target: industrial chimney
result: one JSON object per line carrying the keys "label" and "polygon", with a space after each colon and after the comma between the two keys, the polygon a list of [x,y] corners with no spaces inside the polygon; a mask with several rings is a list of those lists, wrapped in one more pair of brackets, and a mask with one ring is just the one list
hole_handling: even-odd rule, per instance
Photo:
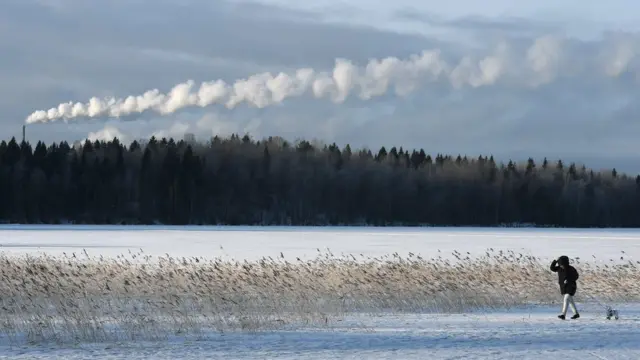
{"label": "industrial chimney", "polygon": [[22,130],[22,142],[25,142],[26,138],[26,125],[23,125]]}

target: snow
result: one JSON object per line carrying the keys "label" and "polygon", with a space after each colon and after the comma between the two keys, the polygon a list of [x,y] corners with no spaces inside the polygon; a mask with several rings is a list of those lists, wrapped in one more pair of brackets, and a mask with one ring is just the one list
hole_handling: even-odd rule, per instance
{"label": "snow", "polygon": [[9,253],[33,253],[46,252],[50,254],[78,253],[84,249],[91,255],[114,256],[141,249],[148,255],[162,256],[168,254],[174,257],[188,257],[197,256],[255,260],[265,256],[280,256],[280,252],[288,259],[316,257],[317,249],[323,251],[330,250],[334,255],[351,254],[375,257],[395,253],[406,256],[410,251],[426,258],[438,256],[449,257],[454,250],[481,256],[489,247],[498,250],[511,250],[550,259],[561,254],[589,259],[595,256],[600,260],[619,259],[623,250],[627,259],[640,258],[640,230],[567,230],[547,229],[413,228],[259,227],[223,227],[76,226],[0,226],[0,250]]}
{"label": "snow", "polygon": [[[603,308],[597,305],[577,303],[582,317],[578,320],[557,320],[558,307],[531,307],[498,312],[480,312],[465,314],[420,314],[352,315],[325,328],[315,328],[259,333],[211,333],[200,339],[176,338],[169,341],[81,344],[71,346],[37,345],[15,347],[0,344],[0,358],[25,359],[63,358],[68,359],[118,358],[127,359],[218,359],[385,359],[537,359],[560,356],[566,359],[640,359],[640,304],[614,304],[620,312],[621,320],[605,320]],[[511,250],[550,259],[561,254],[592,260],[594,254],[600,262],[619,258],[624,250],[625,259],[640,257],[640,230],[481,229],[477,228],[450,229],[434,228],[348,228],[172,227],[16,226],[0,226],[0,251],[13,254],[45,252],[56,254],[88,251],[90,255],[113,256],[140,249],[149,255],[230,257],[241,260],[283,254],[288,258],[316,256],[318,250],[330,249],[335,255],[346,254],[380,256],[396,252],[402,256],[411,252],[426,257],[449,256],[452,251],[482,255],[486,249]]]}
{"label": "snow", "polygon": [[638,359],[640,355],[640,306],[619,307],[623,316],[619,321],[607,321],[597,308],[584,309],[581,319],[562,321],[555,319],[557,309],[524,309],[498,313],[482,313],[459,315],[390,315],[371,317],[353,317],[328,329],[302,329],[297,331],[254,334],[209,334],[205,340],[179,340],[160,342],[80,345],[72,348],[48,347],[36,346],[5,350],[4,355],[16,359],[45,359],[49,358],[82,359],[102,358],[119,359],[278,359],[474,359],[543,359],[560,356],[564,359]]}

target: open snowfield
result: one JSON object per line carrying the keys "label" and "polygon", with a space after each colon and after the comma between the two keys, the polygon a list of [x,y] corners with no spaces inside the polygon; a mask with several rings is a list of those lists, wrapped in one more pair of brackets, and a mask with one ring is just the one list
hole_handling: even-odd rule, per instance
{"label": "open snowfield", "polygon": [[351,318],[328,329],[303,329],[287,332],[278,331],[258,334],[210,334],[205,340],[187,341],[179,339],[173,341],[83,345],[75,347],[57,347],[36,346],[7,349],[4,356],[14,359],[91,359],[98,358],[121,359],[380,359],[545,359],[553,358],[574,359],[638,359],[640,354],[640,308],[625,306],[620,309],[625,317],[615,322],[605,320],[592,306],[579,321],[560,322],[553,319],[557,309],[546,308],[482,314],[454,315],[397,315]]}
{"label": "open snowfield", "polygon": [[640,230],[550,230],[546,229],[400,228],[319,227],[315,228],[285,227],[229,227],[113,226],[0,226],[0,250],[9,253],[35,253],[44,252],[52,254],[79,252],[85,248],[90,255],[114,256],[141,249],[145,254],[158,256],[168,254],[174,257],[204,256],[209,257],[222,256],[237,259],[258,259],[264,256],[279,256],[282,252],[287,259],[314,257],[319,249],[329,249],[335,254],[363,254],[374,257],[395,253],[405,255],[411,252],[420,254],[424,257],[440,256],[450,258],[453,250],[479,255],[483,254],[487,249],[524,251],[550,260],[562,253],[586,259],[595,255],[600,259],[618,259],[622,251],[626,251],[628,257],[637,257],[640,261]]}
{"label": "open snowfield", "polygon": [[[542,359],[559,356],[569,359],[640,359],[640,303],[615,304],[622,317],[617,321],[607,321],[601,306],[595,303],[578,303],[582,317],[578,320],[559,321],[556,317],[560,306],[525,306],[517,309],[477,311],[463,314],[414,313],[400,314],[350,314],[323,327],[303,327],[254,333],[246,332],[205,333],[199,338],[177,337],[155,342],[132,341],[66,344],[3,345],[1,357],[20,359],[59,358],[72,359],[90,358],[155,359],[385,359]],[[280,257],[281,253],[286,259],[313,258],[319,250],[329,250],[336,255],[349,254],[376,257],[397,253],[403,256],[412,253],[428,258],[441,256],[453,260],[452,251],[480,257],[488,248],[534,255],[546,261],[563,254],[602,264],[640,260],[640,230],[451,229],[411,228],[318,228],[134,227],[4,226],[0,229],[0,252],[11,255],[46,253],[53,254],[80,254],[84,249],[92,256],[102,255],[111,257],[141,250],[148,255],[182,257],[202,256],[254,260],[267,256]]]}

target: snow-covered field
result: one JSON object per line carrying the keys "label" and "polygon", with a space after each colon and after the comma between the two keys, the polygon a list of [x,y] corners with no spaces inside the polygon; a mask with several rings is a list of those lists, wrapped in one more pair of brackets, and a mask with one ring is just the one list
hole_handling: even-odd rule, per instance
{"label": "snow-covered field", "polygon": [[595,312],[585,312],[581,320],[561,322],[554,320],[556,309],[536,309],[497,313],[458,315],[394,315],[375,317],[352,318],[327,330],[308,329],[291,332],[272,332],[260,334],[212,334],[206,340],[196,341],[175,340],[166,342],[82,345],[74,348],[36,347],[5,350],[5,356],[15,359],[43,359],[47,358],[82,359],[104,358],[115,359],[373,359],[545,359],[553,358],[572,359],[640,359],[640,307],[623,307],[621,312],[626,317],[614,322],[605,320]]}
{"label": "snow-covered field", "polygon": [[113,256],[141,249],[148,255],[182,257],[198,256],[213,257],[219,256],[236,259],[256,259],[266,256],[278,256],[282,253],[289,259],[314,257],[318,250],[329,250],[336,255],[345,254],[380,256],[396,252],[404,256],[411,252],[427,257],[437,256],[451,257],[451,251],[469,252],[473,255],[482,255],[488,247],[497,250],[512,250],[550,259],[563,254],[588,260],[594,255],[599,259],[618,259],[625,250],[627,259],[636,256],[640,261],[640,230],[566,230],[544,229],[412,228],[359,228],[317,227],[311,228],[289,227],[224,227],[112,226],[10,226],[0,226],[0,250],[9,253],[31,253],[46,252],[51,254],[78,253],[84,249],[91,255]]}
{"label": "snow-covered field", "polygon": [[[74,346],[37,345],[21,347],[4,346],[0,357],[19,359],[58,358],[73,359],[85,358],[222,359],[383,359],[387,358],[418,359],[539,359],[557,356],[569,359],[640,359],[640,304],[617,304],[622,319],[615,321],[605,321],[603,308],[596,304],[578,304],[582,317],[578,320],[561,321],[556,318],[559,308],[534,307],[498,312],[479,312],[468,314],[353,315],[327,327],[258,333],[227,334],[206,334],[204,339],[176,339],[160,342],[81,344]],[[481,255],[486,249],[511,250],[550,259],[562,254],[593,261],[611,262],[620,258],[640,260],[640,230],[561,230],[523,229],[341,228],[145,227],[1,226],[0,231],[0,251],[16,254],[44,252],[59,254],[80,253],[84,248],[91,255],[114,256],[141,249],[149,255],[224,257],[239,259],[255,259],[266,256],[313,258],[319,250],[329,250],[336,254],[378,256],[394,253],[405,255],[411,252],[426,257],[450,257],[452,251]]]}

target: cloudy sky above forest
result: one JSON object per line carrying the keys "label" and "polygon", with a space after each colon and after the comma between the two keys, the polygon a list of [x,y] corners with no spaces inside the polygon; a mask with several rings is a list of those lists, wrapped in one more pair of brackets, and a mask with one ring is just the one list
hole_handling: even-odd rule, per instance
{"label": "cloudy sky above forest", "polygon": [[249,133],[257,139],[275,134],[289,139],[306,138],[376,149],[382,145],[424,149],[430,153],[494,154],[500,158],[561,157],[597,167],[615,166],[626,171],[640,171],[640,93],[639,89],[640,7],[635,1],[611,0],[606,2],[552,1],[462,0],[437,1],[319,0],[308,2],[285,0],[242,1],[168,0],[4,0],[0,14],[0,124],[4,138],[20,135],[21,127],[29,118],[28,139],[50,141],[121,137],[125,141],[154,135],[180,137],[187,131],[204,140],[216,134]]}

